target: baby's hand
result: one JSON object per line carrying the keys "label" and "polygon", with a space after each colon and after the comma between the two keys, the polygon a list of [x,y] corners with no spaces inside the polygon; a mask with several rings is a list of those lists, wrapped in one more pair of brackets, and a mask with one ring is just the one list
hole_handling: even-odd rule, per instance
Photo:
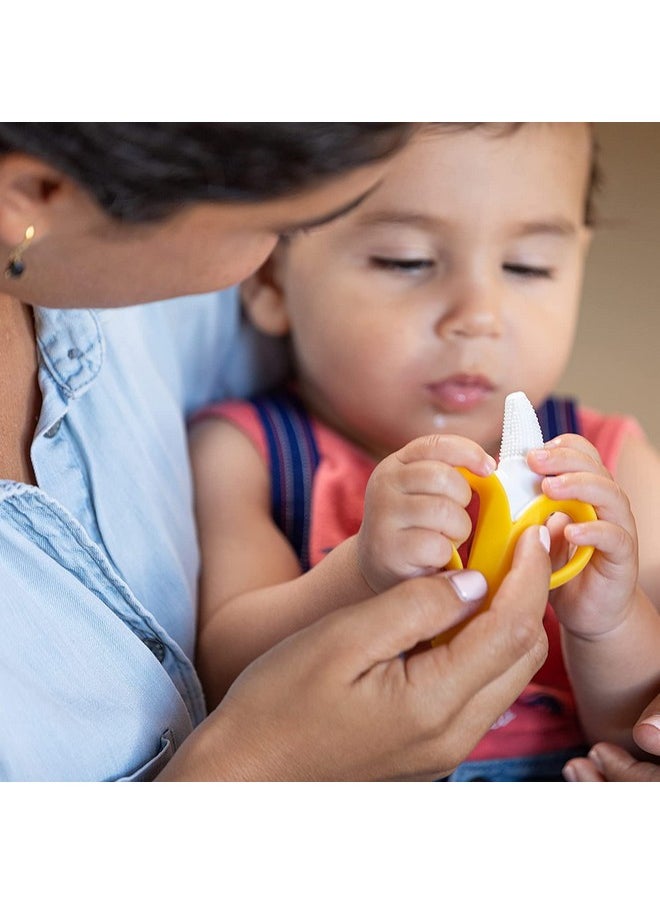
{"label": "baby's hand", "polygon": [[465,509],[471,498],[471,488],[455,466],[462,466],[481,476],[486,476],[494,470],[495,462],[478,444],[461,436],[436,434],[415,439],[403,448],[384,459],[373,472],[367,486],[363,521],[357,538],[358,563],[364,579],[375,592],[381,592],[404,579],[433,573],[443,568],[449,560],[453,550],[467,539],[472,529],[470,518]]}
{"label": "baby's hand", "polygon": [[536,473],[545,475],[541,489],[549,498],[558,500],[577,499],[593,505],[600,520],[582,523],[563,523],[563,539],[569,544],[594,547],[594,554],[583,571],[561,587],[552,592],[550,599],[558,618],[566,630],[584,637],[594,637],[614,629],[623,621],[631,604],[638,577],[638,549],[636,527],[628,499],[603,464],[595,448],[584,437],[567,434],[550,441],[542,449],[529,452],[528,463]]}

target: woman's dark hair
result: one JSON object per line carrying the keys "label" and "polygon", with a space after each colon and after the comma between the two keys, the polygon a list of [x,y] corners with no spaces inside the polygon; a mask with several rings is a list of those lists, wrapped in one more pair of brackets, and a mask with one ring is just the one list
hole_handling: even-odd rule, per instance
{"label": "woman's dark hair", "polygon": [[405,144],[414,128],[411,123],[0,123],[0,155],[19,151],[42,159],[81,184],[114,219],[136,222],[160,219],[184,204],[196,201],[250,202],[283,196],[315,185],[330,177],[387,157]]}

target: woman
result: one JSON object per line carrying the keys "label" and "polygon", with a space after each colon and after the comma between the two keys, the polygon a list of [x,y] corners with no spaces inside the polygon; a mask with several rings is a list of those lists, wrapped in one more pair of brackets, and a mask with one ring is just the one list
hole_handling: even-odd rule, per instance
{"label": "woman", "polygon": [[[185,440],[185,413],[210,398],[250,391],[279,372],[278,359],[251,338],[240,323],[234,294],[201,295],[238,282],[265,260],[280,235],[326,222],[356,205],[386,174],[388,158],[404,144],[411,129],[401,124],[23,123],[0,125],[0,249],[7,273],[0,308],[4,352],[0,359],[3,423],[0,444],[0,565],[3,602],[0,774],[6,779],[347,780],[436,777],[451,771],[536,672],[546,652],[542,622],[550,564],[538,528],[523,536],[512,571],[489,611],[472,620],[448,647],[400,656],[468,616],[477,608],[485,590],[481,576],[471,572],[407,582],[367,602],[341,610],[274,648],[243,673],[218,708],[208,717],[193,665],[197,558]],[[130,306],[191,292],[197,296],[148,306]]]}

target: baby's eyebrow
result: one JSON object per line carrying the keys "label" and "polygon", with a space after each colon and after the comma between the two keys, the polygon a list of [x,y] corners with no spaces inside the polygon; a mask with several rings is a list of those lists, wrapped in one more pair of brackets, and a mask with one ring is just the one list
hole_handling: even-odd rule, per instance
{"label": "baby's eyebrow", "polygon": [[[414,211],[394,210],[372,210],[364,209],[357,212],[356,222],[360,227],[381,226],[407,226],[428,231],[451,227],[451,221],[440,217],[436,217]],[[547,219],[524,222],[515,226],[513,233],[514,237],[522,237],[534,235],[553,235],[561,237],[570,237],[577,234],[577,225],[563,215]]]}
{"label": "baby's eyebrow", "polygon": [[406,225],[424,229],[436,229],[440,226],[446,225],[447,221],[442,219],[419,213],[402,211],[371,211],[366,210],[358,212],[360,226],[385,225]]}
{"label": "baby's eyebrow", "polygon": [[546,234],[567,237],[575,235],[577,231],[576,226],[572,221],[562,217],[558,217],[546,221],[530,222],[522,224],[515,234],[521,237],[531,235]]}

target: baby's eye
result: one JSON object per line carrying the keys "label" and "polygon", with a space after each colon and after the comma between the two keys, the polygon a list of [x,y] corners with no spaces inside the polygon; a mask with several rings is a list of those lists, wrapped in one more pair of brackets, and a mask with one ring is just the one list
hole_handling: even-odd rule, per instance
{"label": "baby's eye", "polygon": [[522,264],[506,263],[502,265],[505,271],[524,278],[552,278],[553,272],[551,268],[537,267]]}
{"label": "baby's eye", "polygon": [[378,269],[403,272],[414,273],[423,271],[432,267],[434,262],[430,259],[416,258],[396,258],[373,256],[370,260],[373,265]]}

